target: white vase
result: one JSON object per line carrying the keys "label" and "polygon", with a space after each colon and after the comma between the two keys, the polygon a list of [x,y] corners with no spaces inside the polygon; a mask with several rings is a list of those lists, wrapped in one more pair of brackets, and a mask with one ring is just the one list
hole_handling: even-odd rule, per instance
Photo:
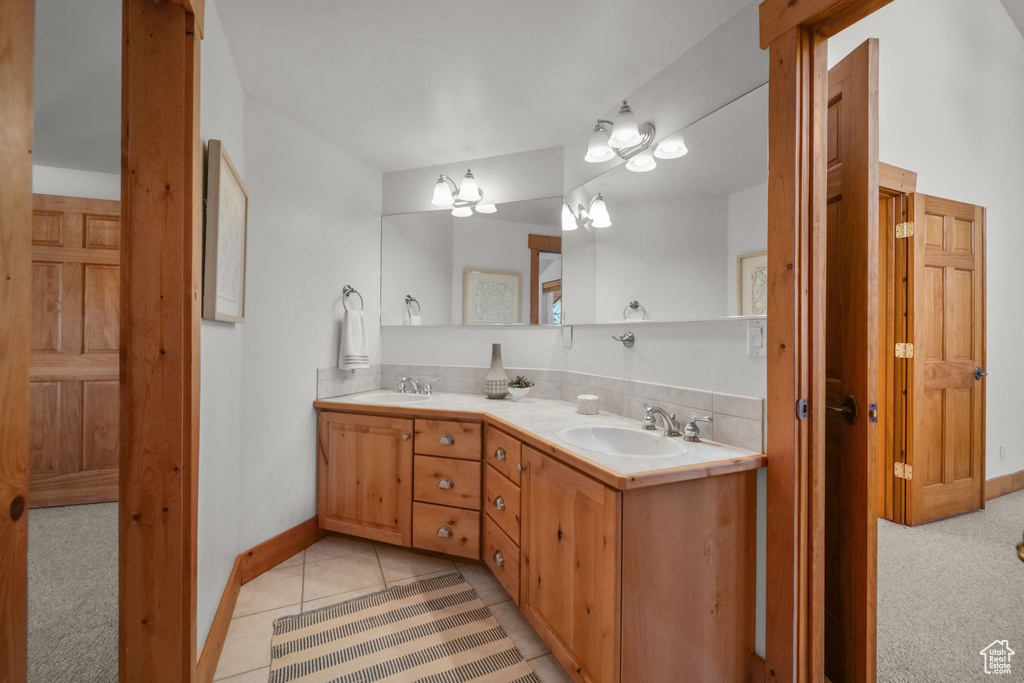
{"label": "white vase", "polygon": [[490,368],[484,380],[484,392],[488,399],[503,399],[508,392],[508,378],[504,371],[502,361],[500,344],[496,343],[492,345],[492,358]]}

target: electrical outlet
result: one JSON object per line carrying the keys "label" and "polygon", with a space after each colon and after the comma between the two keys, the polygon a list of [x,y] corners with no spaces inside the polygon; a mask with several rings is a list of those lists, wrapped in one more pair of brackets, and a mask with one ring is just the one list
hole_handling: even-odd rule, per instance
{"label": "electrical outlet", "polygon": [[572,326],[562,326],[562,332],[563,344],[566,349],[571,349],[573,341]]}
{"label": "electrical outlet", "polygon": [[1000,444],[999,449],[999,461],[1003,463],[1006,459],[1006,446]]}

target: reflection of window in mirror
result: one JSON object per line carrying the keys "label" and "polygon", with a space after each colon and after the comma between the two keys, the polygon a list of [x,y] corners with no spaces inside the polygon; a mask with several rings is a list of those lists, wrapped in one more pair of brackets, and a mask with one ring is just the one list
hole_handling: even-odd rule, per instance
{"label": "reflection of window in mirror", "polygon": [[[561,314],[562,267],[561,248],[561,237],[536,234],[529,234],[528,245],[531,255],[531,301],[530,324],[560,324]],[[555,306],[558,302],[558,322],[555,321]]]}

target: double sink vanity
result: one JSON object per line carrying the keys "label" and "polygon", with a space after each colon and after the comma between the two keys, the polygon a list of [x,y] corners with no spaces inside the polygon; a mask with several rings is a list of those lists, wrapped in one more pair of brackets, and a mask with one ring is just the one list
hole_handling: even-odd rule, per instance
{"label": "double sink vanity", "polygon": [[681,671],[691,680],[745,680],[754,639],[754,606],[756,470],[766,464],[764,455],[708,441],[691,442],[640,429],[640,422],[605,413],[589,416],[576,413],[574,404],[556,400],[496,401],[468,394],[437,393],[428,395],[378,391],[318,401],[318,516],[323,529],[486,564],[574,680],[606,683],[678,680]]}

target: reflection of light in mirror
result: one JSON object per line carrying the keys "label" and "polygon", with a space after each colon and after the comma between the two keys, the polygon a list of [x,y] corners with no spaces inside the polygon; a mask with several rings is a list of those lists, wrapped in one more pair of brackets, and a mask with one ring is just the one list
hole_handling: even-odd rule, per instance
{"label": "reflection of light in mirror", "polygon": [[478,213],[489,214],[493,214],[498,210],[494,204],[480,204],[475,207]]}
{"label": "reflection of light in mirror", "polygon": [[479,201],[481,196],[478,184],[471,171],[468,170],[459,189],[458,195],[458,199],[465,201],[472,202]]}
{"label": "reflection of light in mirror", "polygon": [[587,153],[585,157],[585,161],[593,163],[599,163],[608,161],[612,159],[616,156],[615,152],[608,144],[609,137],[608,132],[604,124],[598,122],[594,127],[589,139]]}
{"label": "reflection of light in mirror", "polygon": [[452,191],[443,175],[436,181],[431,204],[438,206],[451,206],[454,202]]}
{"label": "reflection of light in mirror", "polygon": [[575,216],[569,206],[563,202],[562,206],[561,221],[561,229],[564,231],[572,231],[578,229],[578,224]]}
{"label": "reflection of light in mirror", "polygon": [[627,170],[635,172],[647,172],[653,170],[657,167],[657,163],[651,151],[648,149],[630,159],[625,166]]}
{"label": "reflection of light in mirror", "polygon": [[634,113],[625,100],[624,100],[618,111],[608,143],[612,148],[624,148],[634,146],[641,142],[641,137]]}
{"label": "reflection of light in mirror", "polygon": [[672,159],[679,158],[687,154],[688,150],[681,134],[673,137],[667,138],[661,141],[654,152],[654,156],[661,159]]}
{"label": "reflection of light in mirror", "polygon": [[602,195],[598,194],[592,202],[588,217],[592,220],[594,228],[607,228],[612,226],[609,213]]}
{"label": "reflection of light in mirror", "polygon": [[461,206],[454,208],[451,212],[453,216],[460,217],[470,217],[473,213],[472,209],[468,206]]}

